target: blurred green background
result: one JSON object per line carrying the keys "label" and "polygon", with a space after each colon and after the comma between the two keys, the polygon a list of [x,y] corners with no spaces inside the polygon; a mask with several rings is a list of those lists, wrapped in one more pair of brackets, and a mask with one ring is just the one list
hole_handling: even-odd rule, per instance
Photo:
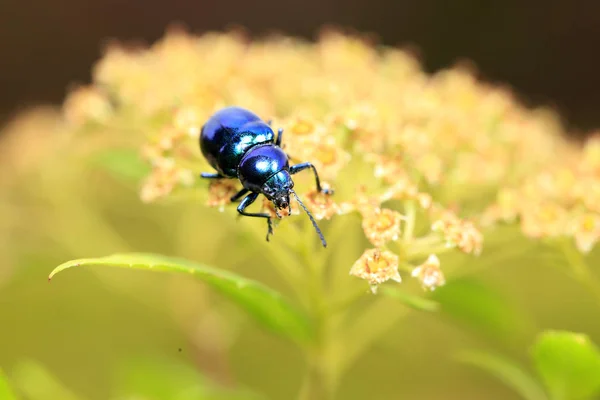
{"label": "blurred green background", "polygon": [[[71,138],[50,134],[60,115],[54,108],[39,108],[5,126],[0,135],[0,367],[15,391],[30,399],[147,399],[250,398],[245,389],[276,399],[294,399],[302,380],[304,362],[298,348],[269,334],[223,298],[186,276],[114,269],[77,269],[49,283],[46,277],[56,265],[73,258],[100,256],[120,251],[145,251],[184,257],[232,271],[284,290],[261,251],[242,239],[234,250],[222,238],[232,234],[231,215],[193,203],[140,205],[137,183],[102,167],[85,156],[90,150],[138,144],[142,139],[118,134],[102,139]],[[530,347],[545,328],[582,332],[600,344],[600,304],[576,282],[541,257],[508,257],[500,264],[476,272],[435,292],[443,307],[440,315],[407,309],[401,323],[389,330],[364,354],[343,379],[338,399],[518,399],[519,395],[487,373],[457,361],[454,356],[464,349],[487,349],[531,366]],[[568,23],[561,19],[561,2],[523,5],[507,3],[503,13],[465,3],[464,12],[468,21],[480,21],[454,31],[459,18],[442,21],[411,1],[404,8],[413,9],[413,28],[390,29],[395,13],[384,16],[371,10],[385,10],[385,3],[351,7],[325,2],[305,2],[308,14],[321,16],[324,22],[343,23],[379,33],[386,42],[417,42],[432,68],[462,57],[474,58],[484,74],[521,88],[533,98],[557,104],[574,126],[599,126],[598,55],[583,45],[599,37],[596,5],[581,13],[565,13]],[[84,2],[88,8],[66,1],[54,4],[48,21],[32,27],[42,11],[2,1],[0,15],[13,23],[0,23],[3,51],[1,104],[4,118],[35,103],[58,102],[70,81],[86,79],[100,47],[100,38],[118,36],[125,39],[144,37],[151,39],[165,30],[158,1],[111,11],[116,2]],[[193,10],[174,3],[167,14],[177,20],[196,10],[199,17],[190,24],[198,31],[215,27],[214,17],[225,23],[243,23],[258,31],[269,30],[263,18],[230,18],[222,6],[204,4]],[[271,27],[281,29],[284,20],[291,33],[308,34],[320,20],[297,18],[295,26],[286,18]],[[541,15],[550,8],[552,17],[536,18],[536,31],[528,24],[512,25],[510,16]],[[561,42],[572,49],[582,47],[579,58],[566,62],[567,55],[546,44]],[[460,51],[470,31],[482,32],[480,43],[470,45],[481,52]],[[588,259],[597,272],[600,252],[597,247]],[[107,23],[85,17],[104,9]],[[501,29],[524,25],[527,29],[503,36]],[[498,29],[487,28],[481,15],[497,22]],[[438,14],[447,9],[431,1],[428,6]],[[333,18],[341,8],[354,17]],[[567,63],[572,69],[549,69]],[[560,32],[574,34],[571,42]],[[222,388],[236,388],[235,396]],[[528,79],[535,76],[538,80],[528,86]],[[348,267],[356,257],[348,254]],[[474,260],[463,268],[476,268]]]}

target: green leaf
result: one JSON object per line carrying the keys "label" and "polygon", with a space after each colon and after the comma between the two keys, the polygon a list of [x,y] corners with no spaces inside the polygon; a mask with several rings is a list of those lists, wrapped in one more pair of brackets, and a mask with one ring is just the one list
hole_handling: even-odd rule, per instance
{"label": "green leaf", "polygon": [[31,360],[27,360],[19,363],[15,368],[13,372],[13,380],[16,387],[30,400],[45,400],[50,399],[73,400],[80,400],[81,398],[66,387],[42,365],[36,361]]}
{"label": "green leaf", "polygon": [[0,399],[7,400],[17,400],[17,398],[10,386],[7,379],[2,370],[0,370]]}
{"label": "green leaf", "polygon": [[379,287],[379,292],[384,295],[398,300],[410,307],[416,310],[421,311],[434,312],[439,310],[439,303],[430,299],[413,295],[396,287],[384,286]]}
{"label": "green leaf", "polygon": [[69,268],[83,266],[101,266],[127,268],[154,271],[173,272],[189,274],[204,282],[237,304],[264,326],[273,332],[300,342],[306,342],[312,338],[312,327],[306,315],[301,312],[289,303],[277,292],[257,282],[239,276],[230,272],[182,259],[146,253],[128,253],[126,254],[116,254],[105,257],[73,260],[62,264],[52,271],[49,278],[50,279],[59,272]]}
{"label": "green leaf", "polygon": [[532,354],[535,365],[553,399],[558,400],[570,400],[589,399],[600,391],[600,352],[593,342],[585,335],[561,331],[547,331],[540,335],[533,347]]}
{"label": "green leaf", "polygon": [[143,160],[138,152],[133,149],[124,148],[118,149],[118,148],[100,152],[94,155],[91,160],[94,165],[104,169],[112,175],[123,180],[128,181],[138,182],[150,173],[151,169],[150,165]]}
{"label": "green leaf", "polygon": [[543,389],[538,383],[535,378],[530,375],[514,362],[501,356],[482,352],[469,351],[459,354],[457,358],[460,361],[478,367],[485,370],[511,388],[521,396],[524,400],[546,400],[547,397]]}
{"label": "green leaf", "polygon": [[464,278],[449,282],[432,293],[431,298],[440,303],[442,314],[471,327],[479,333],[483,333],[498,340],[504,340],[515,337],[515,333],[523,331],[527,325],[527,318],[514,306],[498,292],[476,280],[467,278]]}
{"label": "green leaf", "polygon": [[262,398],[248,390],[222,388],[211,381],[190,365],[176,360],[154,359],[142,358],[125,362],[117,368],[117,381],[116,385],[118,393],[114,398],[121,399],[143,398],[148,399],[193,400],[199,399],[212,400],[257,400]]}

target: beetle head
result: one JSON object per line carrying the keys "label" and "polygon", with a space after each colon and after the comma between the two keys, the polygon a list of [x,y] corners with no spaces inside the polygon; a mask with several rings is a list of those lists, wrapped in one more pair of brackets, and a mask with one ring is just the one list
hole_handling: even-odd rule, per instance
{"label": "beetle head", "polygon": [[310,212],[300,199],[293,189],[294,183],[288,171],[286,170],[281,170],[266,181],[264,185],[262,186],[261,191],[275,206],[275,211],[278,217],[282,217],[278,214],[278,210],[288,208],[290,215],[291,211],[290,195],[293,195],[296,199],[299,205],[304,209],[317,233],[324,247],[328,246],[327,245],[326,241],[312,214]]}
{"label": "beetle head", "polygon": [[289,193],[280,193],[272,200],[277,209],[282,209],[289,208],[290,206],[290,198]]}
{"label": "beetle head", "polygon": [[262,188],[262,193],[270,200],[271,200],[277,209],[282,209],[289,208],[291,213],[290,193],[294,186],[294,184],[288,171],[282,170],[267,180]]}

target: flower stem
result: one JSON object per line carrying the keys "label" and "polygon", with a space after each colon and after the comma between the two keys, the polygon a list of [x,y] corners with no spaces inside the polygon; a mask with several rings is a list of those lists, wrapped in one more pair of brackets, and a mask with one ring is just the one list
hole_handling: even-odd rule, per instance
{"label": "flower stem", "polygon": [[406,222],[405,227],[403,233],[403,237],[404,241],[408,242],[413,238],[416,221],[416,206],[413,200],[408,200],[404,202]]}
{"label": "flower stem", "polygon": [[333,381],[327,371],[327,364],[322,351],[314,351],[309,354],[307,361],[308,362],[306,375],[299,394],[299,400],[329,400],[334,398],[334,388]]}
{"label": "flower stem", "polygon": [[437,244],[431,244],[423,246],[419,246],[409,247],[409,249],[406,253],[407,260],[417,260],[428,256],[431,254],[440,254],[445,253],[453,249],[453,247],[449,247],[446,243],[439,243]]}
{"label": "flower stem", "polygon": [[309,313],[312,319],[315,332],[313,343],[305,349],[306,355],[307,369],[304,381],[299,394],[299,400],[328,400],[333,398],[335,389],[335,372],[332,367],[330,352],[330,325],[331,315],[327,299],[324,275],[324,263],[315,256],[316,252],[312,252],[310,247],[312,242],[312,230],[306,229],[309,236],[304,239],[301,253],[307,275],[306,280],[308,291],[308,301]]}
{"label": "flower stem", "polygon": [[359,291],[357,291],[346,298],[340,301],[335,303],[331,306],[331,310],[330,310],[332,314],[337,314],[346,310],[350,308],[360,301],[364,299],[370,294],[367,289],[363,288]]}

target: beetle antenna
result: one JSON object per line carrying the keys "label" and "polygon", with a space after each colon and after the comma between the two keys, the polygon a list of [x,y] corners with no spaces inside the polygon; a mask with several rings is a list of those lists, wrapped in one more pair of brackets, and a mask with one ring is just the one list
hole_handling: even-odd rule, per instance
{"label": "beetle antenna", "polygon": [[290,190],[290,191],[294,196],[300,205],[304,210],[307,214],[310,219],[312,224],[316,231],[324,247],[328,247],[325,239],[313,216],[307,208],[302,202],[294,190]]}

